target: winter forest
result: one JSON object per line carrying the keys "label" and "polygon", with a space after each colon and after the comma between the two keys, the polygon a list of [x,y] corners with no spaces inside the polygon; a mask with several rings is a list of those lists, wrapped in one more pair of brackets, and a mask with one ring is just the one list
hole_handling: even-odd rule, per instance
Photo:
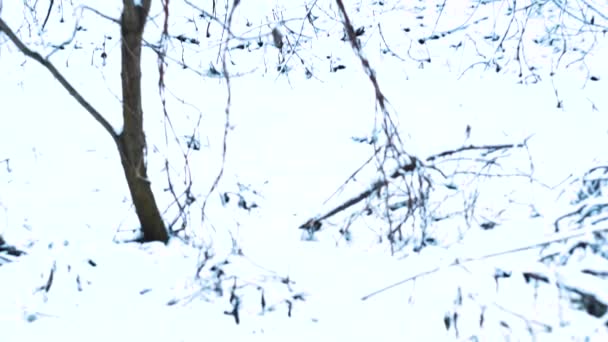
{"label": "winter forest", "polygon": [[608,4],[601,0],[139,0],[108,1],[60,0],[0,0],[0,341],[249,341],[608,341],[608,87]]}

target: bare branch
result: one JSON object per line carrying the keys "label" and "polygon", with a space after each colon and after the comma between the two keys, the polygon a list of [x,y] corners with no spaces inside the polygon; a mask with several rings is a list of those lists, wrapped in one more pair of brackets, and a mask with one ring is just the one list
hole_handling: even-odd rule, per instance
{"label": "bare branch", "polygon": [[[219,24],[228,35],[230,39],[231,38],[242,40],[257,39],[257,37],[249,38],[241,37],[233,33],[230,26],[230,23],[225,23],[212,14],[197,6],[193,3],[187,0],[184,0],[185,3],[201,13],[205,18],[209,18],[210,20],[215,22]],[[239,0],[233,2],[233,8],[234,10],[240,1]]]}
{"label": "bare branch", "polygon": [[4,21],[0,17],[0,31],[4,32],[8,37],[18,48],[23,54],[35,60],[41,64],[46,68],[80,105],[84,107],[89,113],[108,133],[117,144],[118,142],[118,136],[109,122],[87,101],[84,98],[64,77],[49,60],[45,59],[38,53],[28,48],[16,35]]}
{"label": "bare branch", "polygon": [[50,16],[51,11],[54,3],[54,0],[51,0],[49,4],[49,7],[44,21],[41,28],[41,31],[44,31],[44,29]]}
{"label": "bare branch", "polygon": [[86,10],[90,11],[99,16],[116,24],[120,24],[120,20],[112,17],[101,12],[96,9],[93,8],[85,5],[83,5],[80,7],[82,10],[82,11]]}
{"label": "bare branch", "polygon": [[493,152],[499,150],[506,149],[521,148],[525,147],[525,143],[519,143],[517,144],[490,145],[476,146],[472,145],[460,147],[460,148],[452,150],[444,151],[440,153],[427,157],[426,161],[430,162],[436,159],[465,151],[476,150],[484,150],[489,152]]}
{"label": "bare branch", "polygon": [[[230,79],[229,72],[228,74],[227,60],[228,44],[231,38],[229,34],[225,41],[222,56],[222,63],[224,74],[224,78],[226,82],[227,95],[225,111],[225,123],[223,136],[222,155],[222,162],[220,170],[213,183],[203,203],[201,211],[203,215],[203,221],[205,218],[205,211],[206,205],[210,196],[216,189],[224,173],[227,151],[227,139],[230,126],[230,113],[232,94]],[[240,0],[233,0],[232,8],[227,19],[227,27],[231,27],[234,13],[240,2]]]}
{"label": "bare branch", "polygon": [[570,232],[558,233],[538,241],[521,246],[476,257],[471,257],[460,260],[456,259],[452,262],[444,266],[437,266],[421,272],[417,273],[414,275],[375,291],[360,298],[364,301],[374,296],[404,284],[408,282],[427,275],[456,266],[460,266],[467,263],[483,260],[495,257],[524,251],[537,248],[553,243],[598,232],[608,231],[608,227],[594,227]]}
{"label": "bare branch", "polygon": [[400,167],[392,172],[389,177],[383,177],[372,184],[365,190],[357,195],[351,198],[319,217],[310,219],[299,227],[299,229],[305,229],[311,232],[319,230],[322,225],[322,221],[335,215],[349,208],[376,193],[381,189],[389,184],[390,179],[395,179],[403,175],[403,174],[415,171],[419,165],[419,160],[413,157],[412,158],[411,162]]}

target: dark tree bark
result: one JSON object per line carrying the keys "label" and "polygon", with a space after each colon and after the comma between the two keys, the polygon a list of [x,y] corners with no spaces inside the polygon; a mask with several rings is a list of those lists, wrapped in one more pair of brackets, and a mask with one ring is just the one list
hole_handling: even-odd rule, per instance
{"label": "dark tree bark", "polygon": [[123,108],[123,118],[124,122],[123,131],[118,138],[118,143],[121,154],[121,160],[134,205],[142,228],[144,241],[160,241],[167,242],[168,234],[163,220],[161,216],[147,176],[147,170],[145,157],[146,151],[146,143],[143,128],[143,118],[141,84],[141,61],[142,39],[146,20],[151,4],[151,0],[142,0],[142,6],[135,6],[133,0],[123,0],[124,7],[121,19],[121,28],[122,42],[121,46],[122,64],[121,78],[122,82]]}
{"label": "dark tree bark", "polygon": [[123,102],[123,115],[124,125],[122,133],[117,134],[110,123],[74,88],[49,60],[27,47],[0,17],[0,32],[5,33],[8,37],[19,49],[25,55],[35,60],[45,67],[70,94],[106,131],[116,144],[130,192],[143,233],[143,241],[168,241],[168,232],[161,216],[147,176],[146,162],[145,158],[146,148],[145,136],[143,130],[143,118],[141,84],[141,59],[142,37],[146,21],[151,5],[151,0],[141,0],[141,6],[135,6],[133,0],[123,0],[124,9],[120,21],[116,21],[121,25],[122,43],[121,47],[122,59],[122,69],[121,73]]}

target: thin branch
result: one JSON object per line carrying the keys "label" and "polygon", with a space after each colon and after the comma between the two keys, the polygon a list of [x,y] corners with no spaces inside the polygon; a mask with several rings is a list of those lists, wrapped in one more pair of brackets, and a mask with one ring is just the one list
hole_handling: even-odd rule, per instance
{"label": "thin branch", "polygon": [[[200,12],[203,17],[211,20],[209,21],[214,21],[222,27],[222,31],[227,33],[230,39],[234,39],[246,41],[247,40],[256,40],[260,37],[257,36],[253,37],[243,37],[235,34],[231,29],[230,23],[227,19],[225,23],[212,14],[197,6],[193,3],[187,0],[184,0],[185,3],[194,9]],[[237,0],[232,2],[235,9],[239,4],[240,0]],[[270,33],[265,34],[270,36]],[[235,11],[231,11],[232,13]]]}
{"label": "thin branch", "polygon": [[112,17],[101,12],[96,9],[93,8],[85,5],[81,5],[80,7],[82,10],[82,11],[86,10],[90,11],[99,16],[116,24],[120,24],[120,20]]}
{"label": "thin branch", "polygon": [[320,229],[322,225],[322,221],[327,219],[351,207],[374,194],[379,192],[379,190],[388,185],[391,179],[395,179],[406,173],[415,171],[419,164],[419,160],[413,157],[411,162],[394,170],[389,176],[383,177],[372,184],[365,190],[359,194],[349,199],[321,216],[310,219],[299,227],[299,229],[305,229],[314,232]]}
{"label": "thin branch", "polygon": [[[203,222],[205,219],[205,209],[210,196],[216,189],[224,173],[227,153],[227,140],[230,127],[230,112],[232,97],[232,93],[230,80],[230,76],[228,72],[227,60],[228,44],[231,39],[229,34],[224,43],[222,58],[223,75],[226,82],[227,95],[225,111],[225,122],[223,135],[222,154],[222,162],[219,173],[217,175],[202,205],[201,211]],[[226,25],[229,29],[232,24],[233,16],[238,5],[240,4],[240,0],[233,0],[232,8],[228,16]]]}
{"label": "thin branch", "polygon": [[[349,208],[367,198],[389,184],[389,176],[386,175],[372,184],[366,190],[351,198],[324,214],[320,216],[312,218],[307,221],[298,228],[305,229],[314,232],[320,229],[322,225],[322,221],[335,215]],[[430,162],[440,158],[466,151],[477,150],[483,150],[489,153],[504,149],[519,148],[525,147],[525,142],[524,143],[495,145],[484,145],[480,146],[470,145],[461,147],[457,149],[446,151],[427,157],[426,161]],[[390,178],[394,179],[405,173],[414,171],[419,164],[419,162],[416,158],[412,157],[412,162],[396,169],[390,174]],[[388,209],[392,206],[386,205]],[[411,204],[412,202],[407,202]]]}
{"label": "thin branch", "polygon": [[51,12],[54,2],[54,0],[51,0],[49,4],[49,7],[44,21],[41,28],[41,31],[44,31],[44,29],[47,23],[50,16]]}
{"label": "thin branch", "polygon": [[83,97],[65,78],[55,67],[49,60],[45,59],[38,53],[28,48],[16,35],[4,21],[0,17],[0,31],[4,32],[8,37],[19,49],[23,54],[35,60],[44,66],[54,77],[69,93],[78,103],[86,109],[89,113],[108,133],[118,145],[119,138],[111,124],[87,101]]}
{"label": "thin branch", "polygon": [[382,147],[378,147],[374,152],[368,159],[368,160],[363,163],[358,169],[353,172],[341,186],[336,189],[333,194],[328,197],[323,203],[323,205],[327,204],[330,200],[344,189],[348,183],[355,180],[355,178],[364,168],[365,167],[373,161],[377,154],[381,151]]}
{"label": "thin branch", "polygon": [[608,227],[596,227],[554,234],[537,242],[530,243],[522,246],[501,251],[489,253],[481,256],[464,258],[465,259],[456,259],[452,262],[444,266],[439,266],[423,271],[399,281],[366,295],[360,299],[364,301],[374,296],[404,284],[415,279],[428,275],[456,266],[460,266],[468,263],[487,259],[508,254],[520,252],[544,246],[553,243],[602,231],[608,231]]}
{"label": "thin branch", "polygon": [[426,161],[430,162],[438,158],[445,157],[450,155],[459,153],[464,151],[477,150],[486,150],[489,152],[494,152],[498,150],[504,149],[521,148],[525,147],[525,143],[520,143],[516,144],[491,145],[476,146],[472,145],[460,147],[460,148],[452,150],[444,151],[440,153],[427,157]]}

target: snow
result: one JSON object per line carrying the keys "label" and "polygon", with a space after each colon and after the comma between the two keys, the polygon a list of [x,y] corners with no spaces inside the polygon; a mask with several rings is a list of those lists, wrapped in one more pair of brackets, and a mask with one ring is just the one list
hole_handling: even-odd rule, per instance
{"label": "snow", "polygon": [[[210,64],[222,69],[217,59],[222,27],[212,22],[209,38],[205,37],[206,22],[185,2],[171,2],[171,36],[197,37],[199,45],[169,39],[165,80],[168,118],[163,114],[158,87],[158,61],[156,53],[145,47],[142,62],[145,123],[149,177],[166,221],[183,223],[167,185],[166,160],[177,195],[189,188],[196,200],[189,211],[185,237],[172,239],[168,245],[129,243],[137,224],[115,146],[97,122],[38,63],[23,56],[2,34],[0,40],[3,117],[0,126],[0,166],[0,236],[27,255],[0,259],[0,332],[2,341],[30,341],[43,336],[70,341],[197,341],[203,338],[243,341],[425,340],[450,341],[474,338],[481,341],[562,339],[602,341],[607,339],[606,316],[594,317],[569,305],[564,287],[591,294],[608,304],[607,280],[585,271],[608,271],[606,246],[600,252],[589,247],[601,226],[569,219],[563,232],[555,232],[554,220],[583,206],[574,202],[586,171],[604,163],[608,136],[605,89],[607,45],[603,34],[593,36],[593,49],[585,60],[548,77],[556,61],[547,45],[532,45],[525,54],[543,80],[533,84],[518,84],[516,59],[510,54],[503,73],[471,66],[481,55],[498,57],[497,42],[480,38],[490,32],[502,35],[511,17],[504,14],[511,2],[480,3],[473,12],[466,2],[447,2],[435,29],[439,0],[407,4],[397,1],[347,3],[351,20],[366,27],[362,45],[398,125],[408,153],[422,158],[466,145],[518,144],[527,139],[525,149],[514,149],[484,172],[532,175],[536,182],[527,177],[474,178],[449,173],[453,168],[481,172],[473,160],[447,158],[437,163],[449,178],[434,178],[432,214],[448,216],[465,206],[474,207],[467,219],[460,216],[428,224],[427,231],[440,241],[417,252],[408,246],[392,256],[387,241],[377,242],[388,224],[374,216],[362,216],[350,227],[352,242],[337,232],[348,217],[336,216],[310,241],[298,226],[366,189],[378,177],[373,161],[334,196],[330,196],[370,157],[374,147],[352,139],[372,136],[378,117],[373,89],[349,43],[338,40],[343,34],[335,2],[318,3],[312,13],[320,17],[316,31],[304,24],[302,47],[292,58],[287,75],[275,71],[281,60],[268,32],[280,22],[298,33],[308,3],[276,0],[261,3],[243,1],[236,10],[232,31],[240,37],[255,37],[246,49],[231,49],[231,106],[224,174],[217,191],[209,196],[203,219],[200,209],[221,165],[227,91],[222,77],[206,77]],[[1,18],[33,49],[45,56],[71,37],[76,23],[83,26],[72,43],[49,59],[120,134],[122,130],[119,26],[90,11],[78,11],[79,1],[53,8],[43,33],[37,34],[49,8],[39,4],[33,12],[14,1],[3,5]],[[158,42],[164,13],[155,1],[144,39],[151,44]],[[435,32],[445,32],[467,21],[467,17],[490,18],[422,46],[414,42]],[[550,32],[552,21],[537,14],[527,25],[527,39]],[[121,8],[101,3],[94,9],[118,19]],[[237,325],[232,314],[231,292],[238,296],[240,321]],[[458,316],[458,334],[446,328],[444,318]],[[397,57],[383,53],[378,27]],[[548,281],[524,281],[527,274],[543,275]],[[490,231],[476,228],[486,220],[498,224]],[[540,263],[540,256],[558,256],[554,264]],[[588,205],[605,203],[605,195],[583,202]],[[186,141],[198,141],[200,150],[187,150]],[[402,284],[361,300],[368,295],[397,282]],[[510,277],[495,279],[497,269],[510,273]],[[243,211],[238,200],[258,207]],[[334,73],[328,70],[339,63],[347,67]],[[314,77],[307,79],[303,66],[310,67]],[[590,35],[577,43],[589,48]],[[504,43],[514,52],[517,39]],[[464,45],[459,49],[449,48],[460,40]],[[575,62],[576,57],[568,56],[561,63]],[[431,64],[413,61],[430,57]],[[257,35],[265,43],[257,50]]]}

